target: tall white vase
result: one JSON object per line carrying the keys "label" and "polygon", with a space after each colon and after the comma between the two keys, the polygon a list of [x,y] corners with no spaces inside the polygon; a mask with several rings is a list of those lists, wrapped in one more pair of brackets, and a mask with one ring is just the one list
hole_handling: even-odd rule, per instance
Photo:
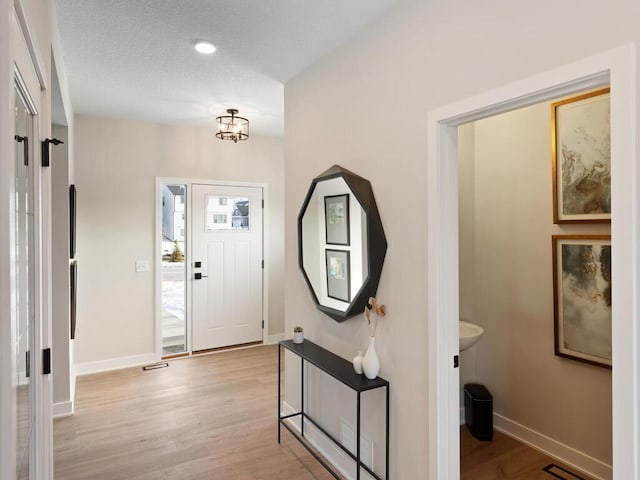
{"label": "tall white vase", "polygon": [[368,379],[375,379],[378,375],[380,368],[380,361],[375,349],[375,337],[370,336],[369,339],[368,348],[363,361],[363,371],[365,375]]}

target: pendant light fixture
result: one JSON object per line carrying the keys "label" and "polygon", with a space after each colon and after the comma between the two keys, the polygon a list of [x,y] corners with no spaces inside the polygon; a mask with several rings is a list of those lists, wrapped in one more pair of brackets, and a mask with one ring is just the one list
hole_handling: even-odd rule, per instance
{"label": "pendant light fixture", "polygon": [[231,140],[235,143],[241,140],[245,140],[249,138],[249,122],[247,118],[237,116],[239,110],[235,109],[229,109],[226,111],[228,115],[223,115],[216,118],[217,126],[217,130],[216,137],[223,140]]}

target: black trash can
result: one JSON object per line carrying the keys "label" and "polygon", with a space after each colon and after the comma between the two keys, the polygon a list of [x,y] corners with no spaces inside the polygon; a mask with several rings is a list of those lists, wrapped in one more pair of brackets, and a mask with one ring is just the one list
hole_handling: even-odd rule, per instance
{"label": "black trash can", "polygon": [[479,440],[484,441],[491,441],[493,437],[493,403],[492,396],[484,385],[478,384],[465,384],[464,388],[465,422],[472,435]]}

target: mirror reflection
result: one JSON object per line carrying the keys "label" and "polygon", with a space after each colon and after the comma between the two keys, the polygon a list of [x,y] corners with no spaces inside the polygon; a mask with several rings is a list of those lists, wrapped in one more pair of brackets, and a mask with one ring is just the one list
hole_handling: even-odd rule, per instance
{"label": "mirror reflection", "polygon": [[369,181],[335,164],[313,180],[303,203],[298,219],[299,265],[318,309],[335,320],[340,322],[363,312],[369,297],[375,296],[380,278],[387,247],[386,239],[372,189]]}
{"label": "mirror reflection", "polygon": [[366,213],[354,194],[341,176],[317,183],[302,218],[302,258],[303,266],[318,303],[340,311],[345,312],[360,290],[368,274],[368,264],[367,260],[368,245]]}
{"label": "mirror reflection", "polygon": [[31,378],[35,318],[35,258],[33,254],[33,245],[35,241],[34,218],[34,200],[33,196],[34,182],[34,166],[32,153],[34,116],[28,105],[27,96],[17,82],[15,89],[15,176],[15,278],[14,300],[15,304],[15,332],[16,338],[15,361],[16,409],[16,448],[15,455],[17,467],[16,479],[29,479],[29,460],[32,450],[32,442],[34,435],[34,392]]}

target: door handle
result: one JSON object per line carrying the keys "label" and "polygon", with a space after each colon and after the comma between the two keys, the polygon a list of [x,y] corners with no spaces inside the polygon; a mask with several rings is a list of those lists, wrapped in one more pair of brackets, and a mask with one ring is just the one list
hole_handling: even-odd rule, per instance
{"label": "door handle", "polygon": [[203,278],[208,278],[208,276],[200,274],[202,273],[198,273],[200,272],[194,274],[194,278],[195,280],[199,280]]}
{"label": "door handle", "polygon": [[15,135],[14,138],[17,142],[22,143],[23,143],[24,155],[24,166],[28,166],[29,162],[29,158],[28,142],[28,138],[27,136],[23,136]]}

